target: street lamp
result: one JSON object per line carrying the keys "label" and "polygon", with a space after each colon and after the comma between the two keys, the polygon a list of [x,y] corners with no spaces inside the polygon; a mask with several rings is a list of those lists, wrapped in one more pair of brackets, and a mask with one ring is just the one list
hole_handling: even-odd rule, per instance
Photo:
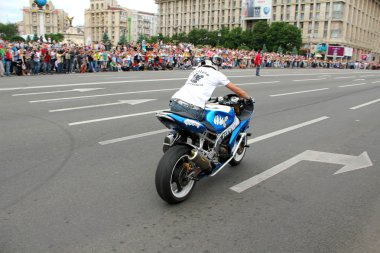
{"label": "street lamp", "polygon": [[221,33],[219,30],[217,35],[218,37],[217,45],[218,44],[219,46],[220,41]]}
{"label": "street lamp", "polygon": [[309,34],[308,36],[309,40],[309,57],[307,58],[311,58],[311,50],[312,44],[313,34]]}

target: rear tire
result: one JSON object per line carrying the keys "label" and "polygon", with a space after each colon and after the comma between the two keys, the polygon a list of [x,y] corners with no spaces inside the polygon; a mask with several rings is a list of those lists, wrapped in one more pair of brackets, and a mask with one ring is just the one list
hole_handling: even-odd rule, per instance
{"label": "rear tire", "polygon": [[[240,137],[240,138],[244,138],[240,144],[236,153],[232,160],[228,163],[232,166],[238,166],[236,165],[240,164],[244,157],[247,149],[247,135],[244,135],[244,137]],[[241,140],[239,139],[238,139],[237,142]]]}
{"label": "rear tire", "polygon": [[185,200],[189,197],[191,193],[194,188],[196,182],[188,177],[188,173],[183,166],[183,162],[188,162],[188,158],[190,153],[190,148],[186,146],[178,145],[172,147],[166,151],[158,164],[155,177],[155,181],[156,189],[160,197],[165,201],[171,204],[179,203]]}

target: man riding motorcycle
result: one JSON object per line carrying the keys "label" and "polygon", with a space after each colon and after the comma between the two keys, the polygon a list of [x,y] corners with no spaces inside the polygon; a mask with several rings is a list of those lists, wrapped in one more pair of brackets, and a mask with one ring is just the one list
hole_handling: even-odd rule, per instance
{"label": "man riding motorcycle", "polygon": [[[216,54],[207,59],[202,61],[199,65],[190,75],[184,86],[172,96],[169,105],[172,112],[187,112],[201,122],[204,117],[204,110],[206,103],[210,98],[216,87],[220,86],[224,86],[240,97],[249,101],[253,101],[247,92],[233,84],[224,74],[218,70],[222,63],[222,58]],[[176,132],[172,132],[164,138],[164,148],[171,145],[175,138]]]}

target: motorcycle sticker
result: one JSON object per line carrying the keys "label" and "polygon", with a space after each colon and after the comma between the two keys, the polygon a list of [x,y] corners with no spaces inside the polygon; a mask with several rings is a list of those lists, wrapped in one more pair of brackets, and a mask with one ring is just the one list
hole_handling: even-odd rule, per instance
{"label": "motorcycle sticker", "polygon": [[200,123],[196,121],[188,119],[187,118],[184,122],[185,125],[189,126],[193,126],[197,128],[200,128]]}
{"label": "motorcycle sticker", "polygon": [[228,116],[225,116],[224,118],[218,115],[216,115],[214,119],[214,124],[217,125],[223,125],[221,126],[226,127],[226,123],[228,119]]}

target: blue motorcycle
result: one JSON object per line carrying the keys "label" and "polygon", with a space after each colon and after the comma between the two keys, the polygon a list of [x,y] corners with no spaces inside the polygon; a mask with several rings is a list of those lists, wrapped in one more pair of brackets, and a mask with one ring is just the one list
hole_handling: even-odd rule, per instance
{"label": "blue motorcycle", "polygon": [[158,194],[165,201],[171,204],[179,203],[187,199],[194,188],[197,181],[203,178],[216,175],[219,172],[228,164],[235,166],[241,162],[245,154],[248,147],[247,142],[249,134],[247,132],[251,118],[254,112],[254,100],[248,100],[242,99],[234,94],[230,94],[223,97],[213,98],[206,104],[205,111],[205,116],[203,121],[199,121],[187,113],[181,112],[164,111],[156,114],[156,116],[164,125],[175,133],[166,137],[163,147],[164,154],[157,167],[155,178],[155,183]]}

